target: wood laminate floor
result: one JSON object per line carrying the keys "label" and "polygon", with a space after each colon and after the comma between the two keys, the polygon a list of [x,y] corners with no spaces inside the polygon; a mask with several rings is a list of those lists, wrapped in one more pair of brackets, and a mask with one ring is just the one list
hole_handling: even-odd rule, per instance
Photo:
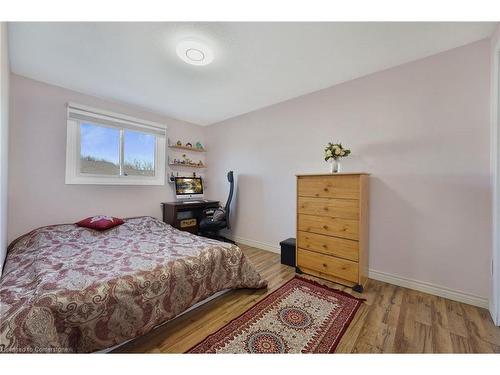
{"label": "wood laminate floor", "polygon": [[[361,295],[340,285],[321,280],[325,284],[363,298],[367,300],[361,307],[337,347],[336,353],[500,353],[500,327],[494,326],[488,310],[369,279],[365,288],[365,292]],[[278,254],[246,246],[240,246],[264,278],[270,282],[267,290],[251,290],[247,289],[231,291],[171,321],[149,333],[134,340],[115,350],[124,353],[183,353],[245,311],[257,302],[295,276],[294,268],[280,264],[280,258]]]}

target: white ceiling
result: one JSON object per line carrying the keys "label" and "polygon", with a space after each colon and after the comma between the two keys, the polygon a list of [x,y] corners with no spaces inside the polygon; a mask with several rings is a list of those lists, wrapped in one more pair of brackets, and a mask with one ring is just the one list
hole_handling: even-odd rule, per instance
{"label": "white ceiling", "polygon": [[[339,83],[466,44],[491,36],[495,23],[9,23],[9,33],[11,68],[14,73],[88,94],[133,104],[168,116],[202,125],[210,124]],[[193,66],[185,64],[176,55],[175,46],[178,41],[187,37],[195,37],[211,44],[215,54],[214,62],[207,66]]]}

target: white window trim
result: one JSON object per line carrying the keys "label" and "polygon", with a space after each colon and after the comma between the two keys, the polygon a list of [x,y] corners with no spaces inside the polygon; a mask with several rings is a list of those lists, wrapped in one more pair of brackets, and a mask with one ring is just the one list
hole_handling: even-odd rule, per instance
{"label": "white window trim", "polygon": [[[67,134],[66,157],[66,173],[65,184],[72,184],[115,185],[165,185],[166,161],[166,135],[167,127],[162,124],[144,120],[121,114],[74,103],[68,103],[67,108]],[[113,176],[84,174],[80,173],[80,121],[74,117],[78,115],[84,115],[92,120],[88,120],[99,125],[121,129],[125,128],[148,133],[152,133],[156,136],[155,155],[155,177],[139,176]],[[120,155],[120,162],[123,156],[124,155]]]}

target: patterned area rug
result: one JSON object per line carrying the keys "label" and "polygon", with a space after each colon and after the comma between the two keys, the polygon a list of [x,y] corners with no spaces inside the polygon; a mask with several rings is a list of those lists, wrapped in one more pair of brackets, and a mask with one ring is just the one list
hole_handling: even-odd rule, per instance
{"label": "patterned area rug", "polygon": [[188,353],[333,353],[338,343],[363,301],[344,292],[335,290],[305,278],[295,277],[241,315],[188,351]]}

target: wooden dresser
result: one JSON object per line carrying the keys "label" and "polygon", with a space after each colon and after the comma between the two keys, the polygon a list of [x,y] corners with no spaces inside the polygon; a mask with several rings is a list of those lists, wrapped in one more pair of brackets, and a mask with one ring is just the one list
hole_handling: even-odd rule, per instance
{"label": "wooden dresser", "polygon": [[331,174],[297,175],[297,272],[308,274],[352,287],[358,292],[362,292],[367,278],[368,268],[368,183],[369,175],[365,173],[339,173]]}

